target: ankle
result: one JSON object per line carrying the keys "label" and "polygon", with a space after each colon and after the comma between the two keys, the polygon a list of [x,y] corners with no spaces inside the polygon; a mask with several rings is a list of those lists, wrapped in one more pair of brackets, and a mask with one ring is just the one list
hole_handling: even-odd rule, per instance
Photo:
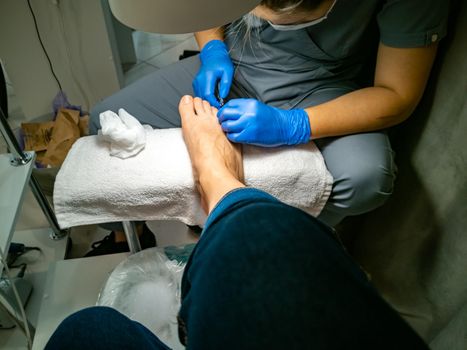
{"label": "ankle", "polygon": [[245,187],[245,185],[241,182],[234,176],[230,172],[226,170],[227,171],[221,172],[212,171],[202,174],[200,174],[199,179],[200,194],[205,205],[204,209],[209,214],[216,204],[221,200],[224,195],[233,190],[239,188]]}

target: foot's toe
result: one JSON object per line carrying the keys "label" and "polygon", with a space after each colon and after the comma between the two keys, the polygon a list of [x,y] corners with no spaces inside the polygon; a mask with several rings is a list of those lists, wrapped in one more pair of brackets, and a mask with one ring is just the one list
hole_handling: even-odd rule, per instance
{"label": "foot's toe", "polygon": [[183,119],[183,117],[185,117],[190,114],[194,114],[193,102],[193,98],[191,96],[187,95],[186,95],[180,100],[179,107],[179,111]]}

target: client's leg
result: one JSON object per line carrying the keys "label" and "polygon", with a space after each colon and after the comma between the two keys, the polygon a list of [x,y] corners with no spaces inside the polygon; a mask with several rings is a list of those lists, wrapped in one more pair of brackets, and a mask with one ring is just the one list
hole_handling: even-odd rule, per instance
{"label": "client's leg", "polygon": [[179,315],[180,337],[189,349],[427,349],[424,343],[390,306],[386,304],[369,282],[366,276],[347,254],[327,226],[302,211],[284,204],[264,192],[244,187],[241,181],[241,159],[239,151],[224,136],[215,117],[216,110],[200,100],[184,97],[180,104],[183,132],[200,192],[210,213],[203,233],[186,267],[182,283],[182,305]]}
{"label": "client's leg", "polygon": [[149,330],[139,323],[131,320],[114,309],[106,307],[92,307],[77,312],[66,318],[52,335],[45,348],[47,350],[56,350],[60,349],[75,350],[89,349],[102,350],[139,350],[143,349],[154,350],[165,350],[169,348],[164,344]]}
{"label": "client's leg", "polygon": [[211,107],[209,103],[198,98],[194,99],[188,95],[183,97],[180,102],[179,109],[181,117],[183,136],[189,152],[192,163],[195,180],[202,199],[203,208],[209,213],[215,205],[225,194],[234,189],[245,186],[240,182],[243,180],[243,166],[240,145],[231,143],[225,136],[218,122],[216,108]]}

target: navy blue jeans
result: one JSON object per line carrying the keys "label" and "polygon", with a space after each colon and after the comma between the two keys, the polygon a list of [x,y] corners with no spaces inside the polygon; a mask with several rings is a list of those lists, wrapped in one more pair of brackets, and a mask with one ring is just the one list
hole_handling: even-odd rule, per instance
{"label": "navy blue jeans", "polygon": [[[182,282],[182,303],[179,315],[179,333],[181,341],[190,349],[428,349],[423,341],[378,294],[359,267],[348,255],[335,237],[331,229],[306,213],[282,203],[264,192],[253,189],[239,189],[226,195],[209,216],[204,231],[187,264]],[[168,349],[156,336],[140,324],[109,308],[97,307],[83,310],[65,319],[50,339],[45,349]]]}

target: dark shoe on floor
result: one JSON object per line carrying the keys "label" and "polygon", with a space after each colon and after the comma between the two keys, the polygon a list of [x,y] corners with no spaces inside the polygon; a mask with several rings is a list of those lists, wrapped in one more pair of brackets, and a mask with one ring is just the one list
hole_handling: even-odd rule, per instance
{"label": "dark shoe on floor", "polygon": [[141,246],[142,249],[145,249],[157,246],[156,238],[152,231],[148,228],[146,224],[144,224],[143,227],[143,231],[139,239]]}
{"label": "dark shoe on floor", "polygon": [[[115,242],[115,233],[112,231],[109,235],[105,236],[102,240],[92,243],[92,250],[85,254],[84,257],[87,257],[126,252],[130,251],[128,245],[126,241],[120,242]],[[156,240],[154,235],[144,223],[143,228],[143,232],[139,238],[142,250],[144,249],[156,246]]]}
{"label": "dark shoe on floor", "polygon": [[195,225],[187,225],[187,226],[195,235],[200,236],[202,232],[203,228],[199,227],[201,226]]}

